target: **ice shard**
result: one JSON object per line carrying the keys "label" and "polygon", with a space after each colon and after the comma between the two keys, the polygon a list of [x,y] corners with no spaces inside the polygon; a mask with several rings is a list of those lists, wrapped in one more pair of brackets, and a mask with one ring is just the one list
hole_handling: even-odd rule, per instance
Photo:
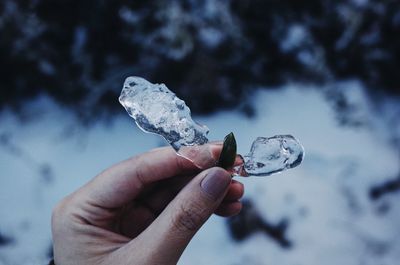
{"label": "ice shard", "polygon": [[202,145],[208,142],[207,136],[209,129],[205,126],[199,124],[192,120],[190,110],[187,106],[184,101],[179,98],[163,84],[153,84],[142,78],[138,77],[128,77],[125,81],[119,100],[129,114],[135,121],[139,128],[146,132],[158,134],[165,138],[168,143],[178,152],[184,146]]}
{"label": "ice shard", "polygon": [[[252,144],[250,152],[242,158],[244,159],[244,165],[243,165],[245,173],[250,176],[266,176],[283,171],[284,170],[295,167],[302,162],[304,155],[304,149],[297,139],[290,135],[279,135],[268,138],[264,137],[258,137]],[[243,168],[237,168],[238,173]]]}

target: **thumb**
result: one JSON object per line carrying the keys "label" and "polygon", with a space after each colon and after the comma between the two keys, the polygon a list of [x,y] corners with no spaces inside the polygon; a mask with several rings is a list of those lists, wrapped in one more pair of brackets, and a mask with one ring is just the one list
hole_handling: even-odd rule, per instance
{"label": "thumb", "polygon": [[151,259],[150,264],[176,264],[182,253],[194,235],[213,213],[218,207],[226,194],[231,181],[231,175],[223,169],[215,167],[204,171],[191,180],[171,202],[153,223],[140,235],[136,238],[146,250],[145,252],[152,252],[146,257]]}

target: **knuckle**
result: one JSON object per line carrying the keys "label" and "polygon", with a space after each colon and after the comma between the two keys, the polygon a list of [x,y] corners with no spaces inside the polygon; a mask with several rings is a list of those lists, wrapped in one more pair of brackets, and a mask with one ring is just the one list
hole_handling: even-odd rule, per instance
{"label": "knuckle", "polygon": [[62,200],[56,204],[52,211],[52,220],[57,219],[62,216],[65,212],[66,210],[67,204],[64,198],[63,200]]}
{"label": "knuckle", "polygon": [[65,207],[63,202],[61,201],[53,208],[51,218],[52,227],[54,228],[58,226],[59,221],[63,213],[63,211],[64,207]]}
{"label": "knuckle", "polygon": [[51,218],[52,226],[56,226],[60,224],[71,211],[70,208],[70,196],[67,196],[56,204],[52,211]]}
{"label": "knuckle", "polygon": [[176,230],[183,232],[190,232],[198,230],[199,228],[204,222],[206,218],[201,206],[200,205],[190,204],[187,203],[182,205],[176,210],[172,223]]}

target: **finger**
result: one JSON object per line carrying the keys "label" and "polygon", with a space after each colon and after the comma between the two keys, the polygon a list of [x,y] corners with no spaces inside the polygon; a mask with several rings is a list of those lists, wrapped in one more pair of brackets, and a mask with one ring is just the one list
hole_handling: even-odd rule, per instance
{"label": "finger", "polygon": [[[141,195],[135,199],[135,207],[124,207],[124,213],[121,217],[121,232],[125,235],[131,238],[135,237],[159,215],[178,193],[194,176],[186,176],[184,177],[177,177],[159,182],[153,189]],[[221,204],[218,208],[215,213],[222,216],[227,216],[234,215],[238,212],[237,207],[232,210],[230,204],[235,203],[243,196],[244,190],[243,184],[233,179],[229,186],[228,191]],[[230,208],[228,210],[224,209],[228,207]],[[162,188],[166,186],[169,188]]]}
{"label": "finger", "polygon": [[[135,199],[135,205],[139,205],[147,210],[145,216],[151,215],[155,219],[173,199],[178,193],[194,176],[185,176],[183,177],[177,177],[159,182],[153,189],[141,195]],[[243,184],[233,179],[230,185],[221,205],[222,206],[226,204],[238,201],[243,196],[244,190]],[[132,226],[132,222],[138,224],[137,220],[143,219],[135,213],[129,213],[129,211],[137,212],[138,207],[125,207],[123,218],[123,231],[128,231],[132,230],[127,226]],[[124,234],[132,238],[139,233],[134,233]],[[143,212],[143,209],[139,210]]]}
{"label": "finger", "polygon": [[[159,180],[166,179],[179,174],[199,171],[197,164],[201,164],[206,167],[210,167],[214,165],[221,150],[220,145],[206,144],[208,145],[194,146],[188,154],[190,160],[176,154],[176,152],[170,147],[159,148],[124,161],[104,171],[86,185],[79,191],[88,201],[91,204],[107,208],[114,208],[123,206],[124,204],[133,200],[146,186]],[[193,161],[197,161],[195,165]]]}
{"label": "finger", "polygon": [[219,157],[221,153],[222,149],[222,142],[218,141],[219,142],[213,142],[208,144],[214,147],[214,154],[213,152],[214,156],[211,162],[209,159],[198,159],[198,154],[200,150],[201,152],[204,146],[199,145],[191,146],[182,146],[179,150],[179,154],[184,157],[193,162],[198,168],[202,169],[206,169],[216,164],[216,161]]}
{"label": "finger", "polygon": [[242,207],[242,203],[238,201],[234,201],[230,202],[224,202],[216,209],[215,214],[216,214],[223,217],[228,217],[236,215],[241,211]]}
{"label": "finger", "polygon": [[243,196],[244,192],[244,185],[241,183],[235,180],[232,180],[232,183],[231,183],[227,193],[223,201],[234,201],[238,200]]}
{"label": "finger", "polygon": [[239,166],[244,164],[244,160],[242,156],[239,154],[237,154],[235,158],[235,160],[233,166]]}
{"label": "finger", "polygon": [[178,193],[178,192],[192,180],[194,176],[190,175],[185,176],[179,176],[157,182],[153,187],[145,192],[140,194],[135,200],[144,204],[150,209],[152,210],[155,215],[159,215],[164,209]]}
{"label": "finger", "polygon": [[[181,189],[189,183],[194,176],[181,176],[161,181],[151,190],[139,196],[136,201],[140,202],[148,208],[152,210],[155,215],[159,215],[170,202],[178,193]],[[237,201],[243,196],[244,192],[244,188],[243,184],[235,180],[232,180],[227,193],[223,200],[224,201]]]}
{"label": "finger", "polygon": [[187,185],[182,190],[153,223],[142,233],[127,245],[125,247],[126,253],[133,253],[133,249],[141,248],[146,249],[151,249],[153,254],[150,258],[150,264],[175,264],[185,248],[193,236],[204,223],[213,213],[217,209],[227,192],[231,181],[231,176],[226,170],[219,168],[212,168],[202,172],[198,175]]}
{"label": "finger", "polygon": [[142,205],[137,205],[135,202],[124,207],[120,215],[119,221],[116,225],[115,232],[121,234],[130,238],[134,238],[144,230],[148,226],[153,222],[156,217],[152,210]]}

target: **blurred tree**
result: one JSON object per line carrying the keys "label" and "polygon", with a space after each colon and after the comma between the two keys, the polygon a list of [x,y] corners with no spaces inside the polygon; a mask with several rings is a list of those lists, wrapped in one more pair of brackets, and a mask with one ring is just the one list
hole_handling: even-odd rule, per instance
{"label": "blurred tree", "polygon": [[400,1],[350,1],[338,0],[285,1],[213,0],[133,1],[121,0],[111,1],[41,0],[29,1],[2,0],[0,4],[0,62],[2,81],[0,85],[0,109],[9,106],[17,109],[26,100],[41,94],[46,94],[75,111],[85,121],[120,110],[117,100],[124,78],[130,75],[142,76],[153,82],[164,82],[190,105],[194,112],[207,113],[222,107],[236,106],[246,94],[247,89],[256,86],[275,86],[291,80],[312,83],[322,83],[337,79],[359,78],[371,89],[380,89],[400,95]]}

